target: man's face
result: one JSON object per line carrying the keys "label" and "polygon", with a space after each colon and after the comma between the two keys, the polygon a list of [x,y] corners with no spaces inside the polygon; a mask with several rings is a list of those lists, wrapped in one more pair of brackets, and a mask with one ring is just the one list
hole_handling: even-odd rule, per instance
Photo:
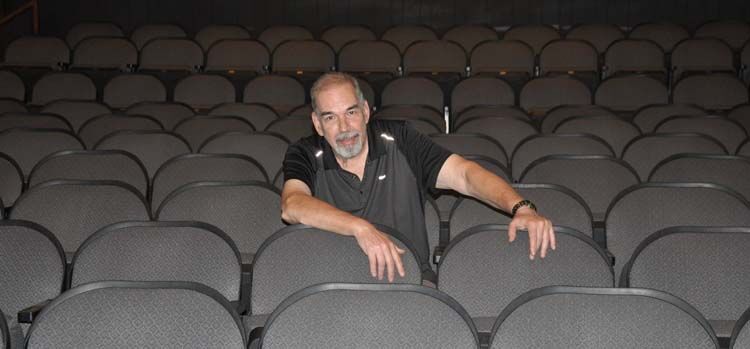
{"label": "man's face", "polygon": [[366,125],[369,120],[369,107],[366,101],[359,104],[353,86],[347,83],[333,85],[319,92],[316,97],[317,111],[313,111],[312,118],[317,133],[325,138],[334,150],[337,156],[342,159],[351,159],[361,153],[367,141]]}

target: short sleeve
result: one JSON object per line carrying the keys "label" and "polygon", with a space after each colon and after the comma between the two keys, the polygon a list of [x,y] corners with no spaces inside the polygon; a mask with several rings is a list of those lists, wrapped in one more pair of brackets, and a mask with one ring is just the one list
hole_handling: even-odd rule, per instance
{"label": "short sleeve", "polygon": [[283,162],[283,167],[284,181],[292,179],[296,179],[306,183],[312,192],[315,193],[314,182],[314,178],[317,166],[314,156],[309,148],[304,146],[301,142],[298,142],[288,147]]}
{"label": "short sleeve", "polygon": [[408,122],[404,122],[399,128],[398,132],[394,132],[397,136],[397,143],[401,152],[406,156],[413,172],[420,180],[423,188],[434,190],[440,170],[447,159],[453,153],[432,141],[432,139],[413,128]]}

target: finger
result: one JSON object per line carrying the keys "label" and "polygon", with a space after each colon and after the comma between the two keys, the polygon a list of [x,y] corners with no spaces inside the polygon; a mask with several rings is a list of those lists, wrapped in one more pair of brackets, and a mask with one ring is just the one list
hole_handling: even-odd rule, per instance
{"label": "finger", "polygon": [[548,224],[546,222],[540,227],[539,231],[541,236],[541,249],[540,254],[541,258],[545,258],[547,254],[547,250],[549,246],[549,233],[548,235],[549,228]]}
{"label": "finger", "polygon": [[527,227],[527,230],[529,238],[529,245],[530,253],[529,257],[532,261],[534,259],[536,250],[538,245],[538,240],[532,225],[531,227]]}
{"label": "finger", "polygon": [[404,252],[398,252],[404,250],[400,250],[397,246],[392,244],[391,247],[391,251],[399,276],[403,278],[405,275],[402,259],[400,254]]}
{"label": "finger", "polygon": [[385,264],[385,257],[380,248],[378,248],[376,253],[378,261],[378,271],[377,276],[378,280],[382,280],[383,279]]}
{"label": "finger", "polygon": [[392,283],[394,279],[395,270],[395,266],[392,255],[390,247],[386,247],[384,250],[384,255],[387,267],[387,273],[388,281]]}
{"label": "finger", "polygon": [[403,249],[399,248],[399,247],[394,245],[395,249],[396,250],[398,254],[404,254],[406,251]]}
{"label": "finger", "polygon": [[376,277],[377,260],[375,254],[371,252],[369,253],[366,252],[369,262],[370,271],[372,278]]}
{"label": "finger", "polygon": [[509,225],[508,230],[509,242],[511,242],[515,241],[517,233],[516,225],[517,226],[516,220],[512,220]]}

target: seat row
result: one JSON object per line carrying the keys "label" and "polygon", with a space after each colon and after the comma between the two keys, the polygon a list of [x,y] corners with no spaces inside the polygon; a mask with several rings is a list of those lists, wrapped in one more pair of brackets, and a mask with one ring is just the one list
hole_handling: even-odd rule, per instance
{"label": "seat row", "polygon": [[[561,318],[578,319],[567,323],[578,327],[582,313],[594,323],[606,323],[613,327],[604,331],[595,326],[589,329],[600,339],[602,334],[625,327],[644,328],[643,323],[624,321],[617,297],[601,297],[618,295],[665,301],[630,309],[643,321],[644,317],[661,316],[661,327],[652,341],[680,328],[693,335],[699,333],[715,348],[716,336],[726,340],[745,325],[746,317],[742,313],[750,304],[746,290],[750,283],[743,270],[749,265],[745,251],[750,245],[750,230],[746,227],[672,227],[654,233],[641,243],[631,258],[617,288],[611,265],[603,250],[583,233],[557,226],[558,248],[542,260],[529,260],[525,234],[515,243],[506,241],[507,226],[481,225],[465,231],[449,245],[440,264],[440,276],[435,289],[421,286],[420,266],[409,243],[399,240],[399,234],[382,227],[408,252],[403,256],[405,277],[396,277],[396,285],[383,285],[387,280],[371,279],[366,261],[354,239],[303,226],[289,226],[270,236],[260,248],[253,262],[249,293],[240,293],[240,257],[231,239],[214,226],[195,222],[122,222],[106,226],[87,239],[75,254],[67,280],[61,244],[43,227],[30,222],[9,220],[0,222],[0,236],[3,253],[1,265],[12,267],[3,275],[3,283],[0,304],[12,314],[19,311],[22,322],[34,319],[33,328],[11,321],[15,340],[21,340],[28,331],[28,342],[68,347],[67,341],[102,340],[118,320],[150,314],[159,318],[155,325],[183,318],[154,310],[163,308],[157,304],[178,305],[173,301],[157,301],[148,297],[168,295],[170,291],[146,291],[155,288],[181,288],[211,295],[205,299],[216,301],[235,319],[211,330],[237,331],[250,334],[250,340],[260,339],[262,347],[281,340],[281,347],[295,347],[294,342],[307,347],[319,347],[323,341],[339,340],[353,344],[361,331],[375,331],[394,322],[404,326],[416,326],[429,333],[419,340],[432,340],[439,347],[465,347],[454,342],[478,344],[477,332],[524,344],[532,340],[527,332],[518,330],[511,319],[525,306],[538,321],[560,323]],[[308,333],[313,327],[326,331],[359,323],[363,317],[379,327],[350,331],[342,338],[315,339],[308,336],[296,340],[278,324],[292,320],[294,332]],[[94,299],[112,302],[112,298],[79,298],[81,303],[70,301],[71,297],[107,287],[140,289],[141,297],[128,297],[102,311]],[[410,297],[409,307],[399,301],[398,292],[427,294],[449,305],[443,312],[430,307],[428,300]],[[443,337],[432,333],[457,317],[471,340],[453,334]],[[316,311],[295,309],[321,291],[331,291]],[[63,337],[54,338],[36,332],[48,326],[60,326],[62,320],[69,326]],[[531,306],[533,300],[557,294],[561,298],[540,308]],[[416,317],[407,321],[394,314],[399,308]],[[368,301],[350,292],[381,293]],[[93,316],[71,316],[68,310],[91,311]],[[193,316],[204,316],[196,305],[188,301]],[[686,315],[694,325],[673,325]],[[336,314],[334,322],[317,319],[332,312]],[[14,272],[19,264],[35,273]],[[337,254],[336,263],[320,251]],[[683,316],[662,309],[668,304]],[[84,329],[91,335],[74,339]],[[552,308],[550,315],[541,316],[545,307]],[[319,286],[327,282],[354,284]],[[59,297],[61,285],[68,290]],[[386,315],[390,321],[374,320]],[[194,282],[189,287],[176,282]],[[559,288],[563,285],[589,288]],[[685,276],[696,281],[685,284]],[[123,280],[138,281],[129,286]],[[407,343],[402,334],[397,341]],[[39,304],[36,310],[24,308]]]}
{"label": "seat row", "polygon": [[[565,105],[600,105],[620,115],[631,116],[640,109],[653,104],[693,104],[714,112],[725,112],[750,101],[748,88],[731,74],[715,73],[688,76],[676,84],[671,92],[664,83],[645,75],[625,75],[607,79],[593,91],[578,79],[567,77],[547,77],[533,79],[525,83],[517,94],[508,81],[493,77],[472,77],[461,80],[447,93],[433,80],[423,77],[405,77],[389,80],[380,88],[374,88],[366,79],[357,80],[370,106],[379,110],[387,107],[409,105],[431,110],[411,110],[402,114],[429,114],[425,117],[442,119],[447,114],[453,126],[464,116],[488,113],[482,109],[467,113],[473,107],[502,106],[518,106],[534,120],[538,120],[554,108]],[[86,74],[65,72],[48,73],[33,85],[28,95],[23,81],[10,71],[0,71],[0,78],[3,82],[0,98],[9,98],[21,101],[28,99],[30,105],[38,107],[63,99],[101,101],[113,108],[125,109],[141,102],[161,102],[168,101],[184,103],[197,110],[207,110],[222,104],[237,102],[266,104],[282,115],[309,116],[310,108],[304,106],[310,99],[303,84],[294,78],[281,75],[261,75],[238,87],[222,75],[198,74],[183,77],[171,89],[156,76],[148,74],[123,74],[114,76],[99,88]]]}

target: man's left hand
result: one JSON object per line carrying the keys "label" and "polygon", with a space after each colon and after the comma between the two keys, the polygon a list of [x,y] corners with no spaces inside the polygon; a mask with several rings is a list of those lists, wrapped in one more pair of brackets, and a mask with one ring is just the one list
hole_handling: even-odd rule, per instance
{"label": "man's left hand", "polygon": [[509,225],[508,233],[510,242],[514,241],[517,234],[517,230],[527,230],[529,235],[529,246],[530,252],[529,257],[532,261],[539,250],[541,258],[545,258],[549,248],[555,251],[556,247],[555,233],[549,219],[537,214],[536,211],[528,207],[522,207],[516,213]]}

